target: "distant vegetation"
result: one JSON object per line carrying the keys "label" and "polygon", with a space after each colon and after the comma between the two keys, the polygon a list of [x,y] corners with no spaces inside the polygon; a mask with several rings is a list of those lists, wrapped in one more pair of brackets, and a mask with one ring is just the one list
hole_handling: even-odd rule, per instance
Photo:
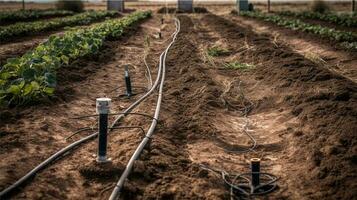
{"label": "distant vegetation", "polygon": [[118,13],[114,11],[90,11],[84,12],[76,15],[60,18],[56,18],[49,20],[44,21],[26,22],[21,22],[17,23],[7,26],[0,27],[0,41],[6,41],[15,37],[37,34],[46,31],[55,30],[67,26],[87,25],[95,21],[109,17],[115,17]]}
{"label": "distant vegetation", "polygon": [[301,31],[318,35],[324,38],[327,38],[331,40],[343,43],[343,46],[347,47],[350,49],[357,50],[357,34],[353,32],[345,31],[341,31],[331,28],[324,27],[319,25],[315,25],[307,23],[305,23],[298,19],[291,19],[287,18],[277,15],[270,15],[260,12],[240,12],[239,14],[243,16],[251,17],[260,19],[268,22],[272,22],[280,26],[294,30],[299,30]]}
{"label": "distant vegetation", "polygon": [[304,12],[300,12],[282,11],[284,12],[279,12],[279,15],[296,17],[304,19],[315,19],[324,21],[338,25],[348,27],[357,27],[357,19],[354,17],[348,14],[337,14],[329,12],[324,14],[320,13],[306,11]]}
{"label": "distant vegetation", "polygon": [[54,10],[50,9],[52,10],[28,10],[8,11],[4,11],[0,12],[0,25],[4,25],[16,22],[27,21],[32,21],[44,18],[57,17],[72,15],[75,14],[71,11],[61,10]]}

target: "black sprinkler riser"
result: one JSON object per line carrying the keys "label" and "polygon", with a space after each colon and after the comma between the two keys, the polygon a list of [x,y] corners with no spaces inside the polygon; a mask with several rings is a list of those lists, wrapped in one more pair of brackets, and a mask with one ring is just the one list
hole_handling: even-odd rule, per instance
{"label": "black sprinkler riser", "polygon": [[106,158],[107,154],[107,142],[108,124],[108,114],[100,114],[99,117],[99,124],[98,149],[98,158]]}
{"label": "black sprinkler riser", "polygon": [[252,185],[255,187],[260,185],[260,159],[258,158],[252,158],[251,160],[251,164],[252,180]]}
{"label": "black sprinkler riser", "polygon": [[125,76],[126,90],[126,94],[128,97],[132,96],[132,92],[131,81],[128,68],[129,67],[125,66]]}

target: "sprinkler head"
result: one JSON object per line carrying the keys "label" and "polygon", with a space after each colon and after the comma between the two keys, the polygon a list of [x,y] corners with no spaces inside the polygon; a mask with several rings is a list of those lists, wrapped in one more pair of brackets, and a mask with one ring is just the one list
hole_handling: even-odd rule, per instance
{"label": "sprinkler head", "polygon": [[96,101],[96,110],[97,114],[109,114],[111,99],[109,98],[97,98]]}

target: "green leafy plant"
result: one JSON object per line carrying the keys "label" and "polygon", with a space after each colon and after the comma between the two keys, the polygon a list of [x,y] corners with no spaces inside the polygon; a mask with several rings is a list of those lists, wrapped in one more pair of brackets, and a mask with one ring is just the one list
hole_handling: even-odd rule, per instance
{"label": "green leafy plant", "polygon": [[218,46],[214,46],[212,47],[211,47],[207,49],[207,53],[209,56],[213,56],[214,57],[228,55],[230,53],[229,50]]}
{"label": "green leafy plant", "polygon": [[61,67],[67,65],[72,61],[89,54],[95,54],[102,46],[105,39],[114,39],[120,37],[126,30],[139,21],[151,16],[151,12],[136,12],[121,19],[111,19],[99,24],[93,25],[85,29],[79,29],[67,31],[62,36],[50,36],[48,40],[27,53],[21,57],[17,58],[9,59],[5,65],[0,69],[0,105],[19,105],[26,104],[37,101],[45,97],[52,96],[55,90],[57,84],[56,77],[56,72]]}
{"label": "green leafy plant", "polygon": [[51,9],[49,10],[26,10],[8,11],[4,11],[0,12],[0,24],[2,24],[2,25],[11,23],[15,22],[28,21],[32,21],[44,18],[55,17],[61,17],[71,15],[75,14],[73,13],[75,12],[64,10],[55,10]]}
{"label": "green leafy plant", "polygon": [[282,16],[288,16],[295,17],[303,19],[315,19],[319,20],[324,21],[338,25],[348,27],[357,27],[357,19],[349,14],[345,14],[325,13],[321,13],[305,11],[306,12],[298,12],[285,11],[277,13]]}
{"label": "green leafy plant", "polygon": [[247,63],[243,63],[236,61],[235,62],[225,63],[225,67],[228,68],[232,69],[236,69],[240,70],[245,71],[255,68],[255,66]]}
{"label": "green leafy plant", "polygon": [[302,22],[301,20],[295,19],[290,19],[286,18],[276,15],[270,15],[259,12],[240,12],[240,15],[250,17],[261,19],[265,21],[272,22],[280,26],[294,30],[298,30],[318,35],[322,37],[327,38],[334,41],[341,42],[347,42],[352,43],[356,41],[357,41],[357,37],[356,33],[352,32],[345,31],[341,31],[330,28],[319,26],[321,25],[314,25],[307,23]]}
{"label": "green leafy plant", "polygon": [[3,41],[11,39],[15,37],[24,36],[38,33],[46,31],[53,30],[67,26],[86,25],[98,20],[103,19],[107,17],[114,17],[119,13],[112,11],[89,11],[84,13],[62,18],[57,18],[45,21],[27,22],[22,22],[14,24],[7,26],[0,27],[0,41]]}

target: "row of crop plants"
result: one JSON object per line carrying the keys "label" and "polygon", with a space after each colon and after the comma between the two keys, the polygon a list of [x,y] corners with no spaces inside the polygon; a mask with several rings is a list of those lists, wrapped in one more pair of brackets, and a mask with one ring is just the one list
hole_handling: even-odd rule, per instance
{"label": "row of crop plants", "polygon": [[310,12],[312,11],[298,12],[285,11],[277,13],[280,14],[278,15],[285,16],[294,17],[304,19],[314,19],[323,21],[327,22],[341,26],[350,27],[357,27],[357,18],[349,14],[342,14],[328,13]]}
{"label": "row of crop plants", "polygon": [[82,13],[71,16],[59,18],[55,18],[50,20],[30,22],[21,22],[6,26],[0,26],[0,41],[7,41],[16,37],[32,35],[47,31],[54,30],[64,27],[68,26],[87,25],[95,21],[101,20],[107,17],[113,17],[118,15],[118,12],[112,11],[89,11]]}
{"label": "row of crop plants", "polygon": [[349,15],[351,14],[345,14],[325,13],[321,13],[308,11],[302,12],[298,12],[285,11],[277,13],[282,16],[288,16],[295,17],[303,19],[314,19],[324,21],[338,25],[348,27],[357,27],[357,18],[354,16]]}
{"label": "row of crop plants", "polygon": [[27,10],[7,11],[1,11],[0,14],[0,24],[2,25],[17,22],[30,21],[34,21],[39,19],[55,17],[61,17],[71,15],[75,14],[73,13],[75,12],[64,10],[57,10],[51,9],[49,10]]}
{"label": "row of crop plants", "polygon": [[101,23],[93,25],[84,29],[79,29],[66,31],[62,36],[52,36],[45,42],[41,44],[34,49],[28,52],[21,57],[17,58],[8,59],[7,63],[0,69],[0,105],[20,105],[38,101],[45,97],[53,96],[57,84],[56,73],[60,68],[67,65],[72,61],[87,55],[96,54],[101,47],[106,39],[114,39],[120,36],[130,27],[141,20],[151,16],[151,12],[147,11],[145,12],[136,12],[120,19],[109,19]]}
{"label": "row of crop plants", "polygon": [[349,49],[353,50],[357,50],[357,34],[353,32],[336,30],[336,29],[325,27],[319,25],[315,25],[303,22],[298,19],[292,19],[284,17],[277,15],[268,14],[260,12],[252,12],[248,11],[246,12],[242,12],[238,13],[242,16],[245,16],[260,19],[268,22],[272,22],[280,26],[294,30],[297,30],[318,35],[324,38],[330,39],[330,40],[338,42],[343,46]]}

